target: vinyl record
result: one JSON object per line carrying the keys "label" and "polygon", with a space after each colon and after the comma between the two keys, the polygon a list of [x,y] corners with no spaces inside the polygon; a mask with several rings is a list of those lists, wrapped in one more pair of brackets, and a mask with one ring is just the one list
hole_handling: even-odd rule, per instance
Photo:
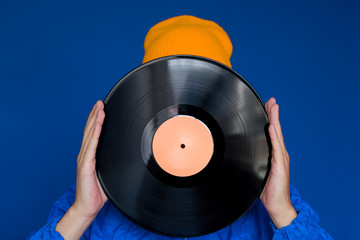
{"label": "vinyl record", "polygon": [[167,236],[186,237],[204,235],[218,230],[232,223],[244,214],[258,198],[266,181],[269,170],[270,146],[267,130],[268,121],[263,103],[257,93],[243,78],[230,68],[208,59],[191,56],[172,56],[155,60],[142,65],[129,73],[116,84],[104,101],[106,114],[97,152],[97,161],[96,166],[98,178],[108,198],[117,209],[134,223],[150,231]]}

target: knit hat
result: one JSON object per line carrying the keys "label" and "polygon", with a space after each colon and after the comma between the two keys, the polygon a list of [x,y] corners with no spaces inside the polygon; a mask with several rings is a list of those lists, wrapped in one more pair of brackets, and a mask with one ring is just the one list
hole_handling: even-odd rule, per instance
{"label": "knit hat", "polygon": [[209,58],[224,64],[231,68],[230,58],[233,50],[231,41],[227,34],[219,25],[212,21],[202,19],[192,16],[183,15],[171,18],[161,22],[152,27],[146,36],[144,44],[145,54],[144,53],[143,63],[165,56],[176,55],[194,55]]}

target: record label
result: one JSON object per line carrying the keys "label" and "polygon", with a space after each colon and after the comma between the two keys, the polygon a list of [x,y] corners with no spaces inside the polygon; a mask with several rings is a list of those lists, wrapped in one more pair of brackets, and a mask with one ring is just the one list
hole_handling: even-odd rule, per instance
{"label": "record label", "polygon": [[163,170],[172,175],[180,177],[187,177],[196,174],[205,168],[211,159],[213,152],[213,143],[212,136],[209,129],[201,121],[190,116],[179,115],[164,122],[157,130],[153,139],[153,154],[156,161]]}

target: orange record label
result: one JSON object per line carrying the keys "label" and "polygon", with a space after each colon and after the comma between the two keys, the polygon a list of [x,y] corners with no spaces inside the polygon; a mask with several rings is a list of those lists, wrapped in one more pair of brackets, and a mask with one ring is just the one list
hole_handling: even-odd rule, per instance
{"label": "orange record label", "polygon": [[172,175],[180,177],[187,177],[196,174],[205,168],[209,162],[213,154],[214,147],[213,140],[210,130],[207,127],[203,122],[193,117],[185,115],[180,115],[167,120],[158,128],[154,136],[152,145],[154,157],[156,161],[163,170]]}

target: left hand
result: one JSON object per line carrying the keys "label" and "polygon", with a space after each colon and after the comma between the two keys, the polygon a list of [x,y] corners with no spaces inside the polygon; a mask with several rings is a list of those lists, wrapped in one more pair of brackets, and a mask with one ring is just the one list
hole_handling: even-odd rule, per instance
{"label": "left hand", "polygon": [[266,111],[269,118],[269,131],[272,147],[271,170],[266,184],[260,197],[261,200],[267,210],[272,221],[278,229],[290,225],[293,220],[297,217],[297,213],[294,208],[290,199],[290,180],[289,167],[290,165],[289,156],[285,146],[279,119],[279,106],[276,102],[275,98],[271,98],[265,105]]}

